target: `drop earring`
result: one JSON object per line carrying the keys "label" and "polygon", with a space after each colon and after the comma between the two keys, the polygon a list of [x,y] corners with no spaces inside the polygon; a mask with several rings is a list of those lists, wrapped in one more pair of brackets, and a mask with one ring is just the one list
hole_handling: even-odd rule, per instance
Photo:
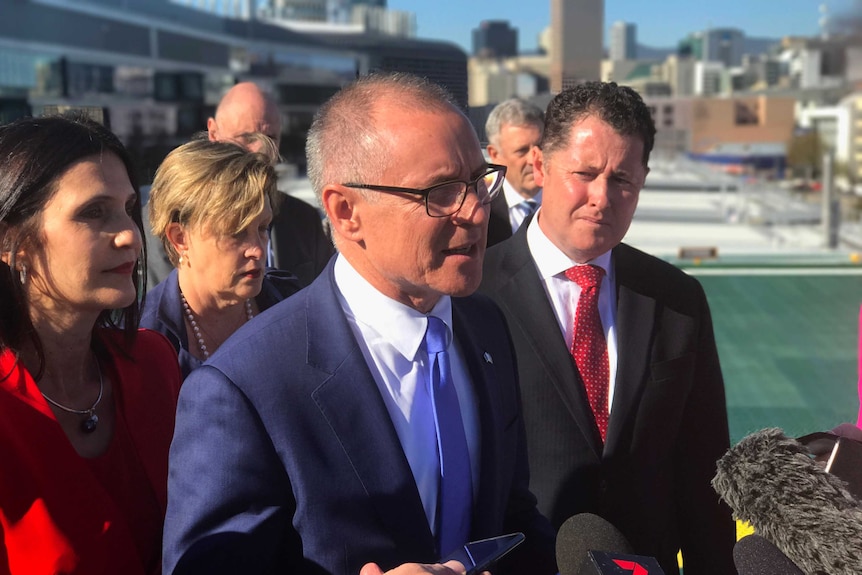
{"label": "drop earring", "polygon": [[144,274],[145,272],[142,258],[140,254],[136,262],[137,278],[137,284],[139,293],[142,289],[144,284]]}
{"label": "drop earring", "polygon": [[22,286],[26,286],[27,280],[27,268],[25,263],[21,263],[21,265],[19,269],[19,280]]}

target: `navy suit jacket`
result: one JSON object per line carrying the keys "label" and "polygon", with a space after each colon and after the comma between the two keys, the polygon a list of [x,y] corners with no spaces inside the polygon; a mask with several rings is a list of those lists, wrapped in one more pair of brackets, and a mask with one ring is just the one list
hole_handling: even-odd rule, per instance
{"label": "navy suit jacket", "polygon": [[[356,575],[364,563],[374,561],[386,570],[405,562],[436,562],[435,545],[411,471],[380,393],[338,302],[333,277],[333,261],[313,284],[252,320],[234,334],[205,365],[192,372],[182,388],[170,458],[169,501],[165,528],[164,573],[276,573]],[[481,461],[478,496],[474,505],[472,539],[523,531],[528,541],[511,554],[510,573],[555,573],[553,532],[530,492],[520,400],[510,338],[499,310],[485,297],[453,298],[454,334],[460,344],[477,393],[481,439]],[[487,351],[493,363],[483,359]]]}
{"label": "navy suit jacket", "polygon": [[709,310],[704,291],[697,280],[667,263],[622,243],[612,251],[616,290],[616,314],[618,361],[614,396],[605,445],[601,441],[580,375],[568,350],[528,246],[526,221],[514,236],[486,253],[481,291],[493,297],[506,316],[517,353],[531,472],[531,488],[538,498],[539,508],[557,528],[571,515],[587,512],[599,514],[621,530],[638,554],[656,557],[667,574],[678,573],[676,553],[682,547],[686,575],[734,573],[731,551],[735,540],[730,510],[720,502],[710,483],[715,473],[716,461],[730,447],[724,388]]}
{"label": "navy suit jacket", "polygon": [[[174,268],[164,280],[148,292],[146,296],[140,322],[140,327],[150,329],[164,334],[173,345],[177,353],[180,368],[183,379],[192,371],[204,363],[190,352],[189,334],[185,326],[185,313],[180,296],[178,281],[178,271]],[[301,286],[298,279],[287,271],[270,268],[266,270],[262,285],[261,291],[255,299],[259,312],[263,312],[277,303],[300,290]],[[196,341],[192,340],[190,345],[197,345]]]}

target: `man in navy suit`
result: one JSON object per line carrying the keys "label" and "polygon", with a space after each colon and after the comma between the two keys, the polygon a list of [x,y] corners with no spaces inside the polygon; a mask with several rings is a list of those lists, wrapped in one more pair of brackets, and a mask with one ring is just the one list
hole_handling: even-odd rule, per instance
{"label": "man in navy suit", "polygon": [[[468,540],[521,531],[527,540],[500,565],[500,572],[554,574],[553,532],[528,489],[529,480],[518,386],[511,342],[501,313],[489,299],[472,295],[481,279],[490,202],[499,191],[506,169],[485,163],[474,130],[444,90],[424,80],[406,75],[368,76],[343,89],[320,109],[310,130],[307,147],[310,180],[326,212],[339,253],[312,285],[257,317],[235,333],[206,364],[191,374],[182,389],[170,459],[169,500],[164,539],[164,573],[283,573],[356,575],[364,566],[372,572],[411,562],[434,563]],[[459,425],[439,424],[454,411],[437,403],[437,382],[451,381]],[[434,370],[431,325],[442,326],[448,376]],[[468,502],[461,507],[448,504],[453,487]],[[456,451],[465,464],[453,467],[448,463]],[[456,431],[461,443],[443,441]],[[466,477],[452,487],[452,477]]]}
{"label": "man in navy suit", "polygon": [[[632,219],[646,175],[655,132],[648,108],[634,90],[611,83],[590,82],[560,93],[547,107],[542,144],[534,159],[536,182],[543,187],[543,204],[533,219],[524,224],[512,238],[488,250],[481,290],[494,298],[506,316],[517,353],[531,472],[531,488],[539,499],[539,508],[557,527],[574,514],[589,512],[603,516],[622,532],[638,554],[656,557],[667,574],[678,573],[677,552],[682,549],[685,575],[733,573],[734,526],[728,507],[720,503],[710,484],[719,457],[730,447],[723,381],[706,297],[698,281],[671,265],[622,243]],[[599,275],[598,287],[583,280],[582,275]]]}

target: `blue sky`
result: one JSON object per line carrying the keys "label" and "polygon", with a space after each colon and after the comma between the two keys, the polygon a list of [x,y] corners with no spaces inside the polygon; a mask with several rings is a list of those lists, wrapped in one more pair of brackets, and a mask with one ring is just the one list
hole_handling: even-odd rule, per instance
{"label": "blue sky", "polygon": [[[623,20],[637,24],[638,43],[656,47],[672,47],[689,33],[711,27],[734,27],[742,29],[747,36],[779,38],[786,35],[817,35],[819,30],[820,5],[825,4],[833,17],[846,12],[862,3],[855,0],[605,0],[605,39],[609,27],[614,21]],[[511,24],[519,29],[519,44],[522,51],[536,50],[538,34],[549,24],[550,0],[388,0],[388,8],[415,12],[417,20],[418,36],[422,38],[448,40],[461,45],[468,53],[472,47],[471,31],[484,19],[509,20]]]}

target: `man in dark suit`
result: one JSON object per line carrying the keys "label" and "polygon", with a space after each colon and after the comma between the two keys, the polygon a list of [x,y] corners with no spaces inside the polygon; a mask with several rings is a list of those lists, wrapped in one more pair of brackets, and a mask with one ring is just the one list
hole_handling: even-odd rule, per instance
{"label": "man in dark suit", "polygon": [[534,162],[537,183],[543,187],[543,204],[535,216],[509,240],[488,251],[481,290],[496,300],[505,314],[515,345],[521,385],[533,490],[539,500],[539,508],[556,527],[576,513],[598,513],[621,530],[638,554],[657,557],[666,573],[678,573],[676,554],[682,548],[686,575],[733,573],[734,522],[710,486],[718,458],[730,447],[724,390],[707,300],[699,283],[679,269],[620,242],[630,225],[646,175],[655,132],[648,109],[634,90],[594,81],[560,93],[548,106],[543,142]]}
{"label": "man in dark suit", "polygon": [[541,141],[544,122],[544,117],[541,109],[519,98],[512,98],[499,104],[493,109],[486,122],[486,133],[489,140],[487,148],[488,156],[493,163],[505,165],[507,169],[503,192],[492,202],[488,232],[488,247],[509,238],[520,226],[541,204],[541,189],[535,181],[533,170],[533,160],[534,150]]}
{"label": "man in dark suit", "polygon": [[[296,197],[283,193],[281,202],[270,226],[270,250],[267,265],[293,273],[304,287],[309,285],[324,268],[334,252],[332,243],[323,230],[321,216],[316,208]],[[230,140],[245,145],[247,133],[260,132],[270,137],[279,146],[281,138],[281,117],[275,102],[254,83],[242,82],[232,87],[223,97],[218,106],[214,117],[208,118],[206,136],[212,141]],[[174,269],[169,260],[159,239],[153,234],[145,221],[145,231],[148,256],[147,269],[149,286],[156,286]]]}
{"label": "man in dark suit", "polygon": [[[308,285],[323,269],[335,250],[324,232],[320,214],[316,208],[284,192],[281,204],[274,217],[270,231],[272,260],[269,264],[273,267],[289,271],[298,277],[302,285]],[[244,135],[253,132],[261,132],[273,139],[279,146],[281,139],[281,117],[275,102],[254,83],[242,82],[234,86],[224,95],[217,108],[214,116],[207,120],[207,133],[211,141],[228,140],[243,142]]]}
{"label": "man in dark suit", "polygon": [[164,573],[286,573],[355,575],[369,561],[388,569],[407,562],[433,563],[470,540],[522,530],[527,541],[511,554],[510,573],[555,573],[553,531],[530,493],[523,424],[511,343],[501,312],[488,298],[471,295],[480,283],[490,202],[499,190],[505,171],[484,162],[474,130],[444,90],[423,79],[402,75],[366,76],[341,91],[319,110],[308,137],[309,177],[329,219],[339,253],[313,284],[249,322],[186,380],[182,389],[170,459],[169,502],[165,526]]}

